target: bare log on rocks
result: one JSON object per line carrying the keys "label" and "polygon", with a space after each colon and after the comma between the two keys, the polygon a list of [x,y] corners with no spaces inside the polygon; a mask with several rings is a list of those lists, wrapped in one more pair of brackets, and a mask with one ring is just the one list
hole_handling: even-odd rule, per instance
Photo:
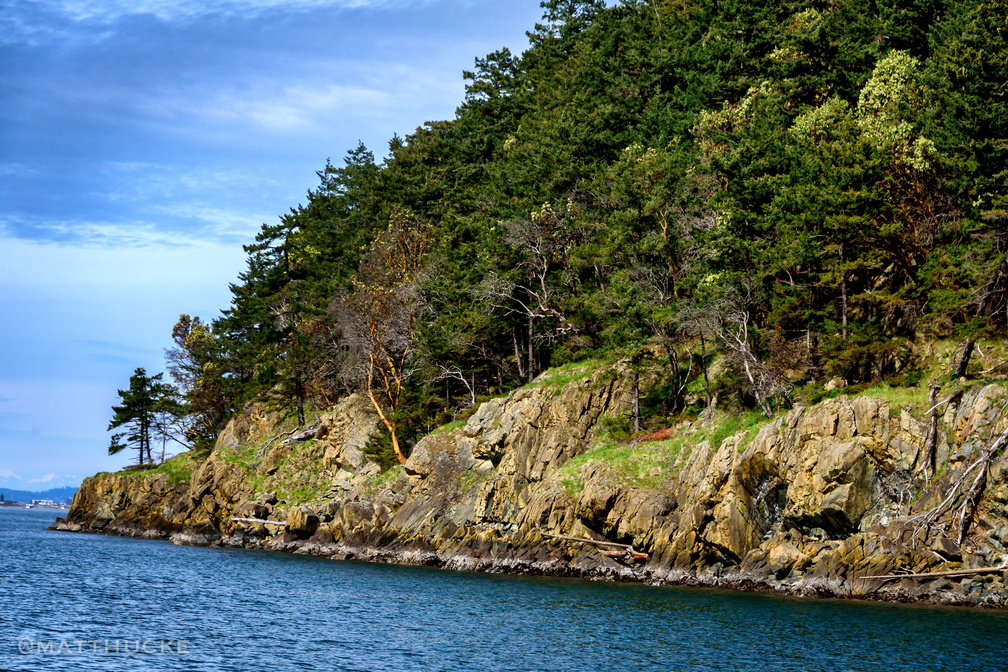
{"label": "bare log on rocks", "polygon": [[990,567],[966,569],[953,570],[925,573],[911,573],[867,576],[858,577],[856,578],[867,580],[881,580],[912,579],[930,579],[980,575],[995,573],[999,573],[1008,570],[1008,565],[1004,565],[997,567]]}
{"label": "bare log on rocks", "polygon": [[965,468],[949,490],[945,498],[936,506],[912,518],[912,521],[920,520],[921,524],[914,533],[914,537],[920,529],[929,530],[945,512],[953,509],[959,493],[963,490],[970,475],[976,472],[971,485],[958,509],[958,530],[957,543],[960,547],[965,540],[974,515],[984,491],[987,479],[987,474],[990,464],[1008,441],[1008,427],[998,437],[990,447],[983,451],[978,459]]}

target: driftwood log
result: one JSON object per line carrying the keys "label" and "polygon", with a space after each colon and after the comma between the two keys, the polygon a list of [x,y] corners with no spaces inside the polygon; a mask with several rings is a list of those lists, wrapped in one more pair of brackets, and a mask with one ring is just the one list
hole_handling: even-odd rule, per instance
{"label": "driftwood log", "polygon": [[925,573],[912,573],[868,576],[856,577],[859,579],[893,580],[898,579],[931,579],[979,575],[1004,572],[1002,571],[1008,571],[1008,565],[1004,565],[997,567],[990,567],[954,570]]}
{"label": "driftwood log", "polygon": [[543,537],[561,540],[584,543],[592,545],[618,548],[623,550],[601,550],[600,552],[605,556],[617,559],[634,560],[646,560],[649,555],[635,550],[632,545],[615,542],[560,535],[544,534]]}

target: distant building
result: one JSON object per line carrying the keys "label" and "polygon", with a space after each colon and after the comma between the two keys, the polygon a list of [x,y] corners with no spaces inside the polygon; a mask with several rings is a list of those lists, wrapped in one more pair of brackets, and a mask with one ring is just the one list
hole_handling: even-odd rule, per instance
{"label": "distant building", "polygon": [[31,508],[53,508],[57,507],[56,502],[50,499],[33,499],[31,502]]}

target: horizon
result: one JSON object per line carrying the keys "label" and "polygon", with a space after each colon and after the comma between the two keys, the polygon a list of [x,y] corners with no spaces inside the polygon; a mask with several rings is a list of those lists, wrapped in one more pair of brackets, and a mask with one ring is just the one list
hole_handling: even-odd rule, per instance
{"label": "horizon", "polygon": [[0,273],[5,321],[0,340],[7,359],[0,375],[0,487],[21,490],[75,487],[91,473],[119,470],[131,462],[127,454],[107,456],[111,408],[136,367],[162,372],[173,325],[182,313],[213,320],[231,301],[228,286],[245,267],[244,243],[250,243],[263,223],[271,223],[304,200],[328,158],[336,165],[361,141],[378,157],[385,157],[388,141],[432,120],[451,119],[464,97],[463,73],[478,58],[505,46],[519,54],[529,46],[526,34],[542,16],[538,0],[509,0],[489,5],[472,1],[426,0],[230,0],[212,7],[186,1],[40,3],[33,0],[14,0],[2,19],[0,80],[7,95],[0,117],[0,238],[10,261]]}

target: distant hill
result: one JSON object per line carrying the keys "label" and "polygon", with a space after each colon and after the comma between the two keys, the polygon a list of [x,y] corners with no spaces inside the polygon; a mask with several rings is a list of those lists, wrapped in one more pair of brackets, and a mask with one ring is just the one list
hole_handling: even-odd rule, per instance
{"label": "distant hill", "polygon": [[0,488],[0,493],[6,501],[16,501],[25,503],[29,503],[34,499],[50,499],[58,503],[64,502],[70,500],[78,489],[74,487],[61,487],[37,492]]}

